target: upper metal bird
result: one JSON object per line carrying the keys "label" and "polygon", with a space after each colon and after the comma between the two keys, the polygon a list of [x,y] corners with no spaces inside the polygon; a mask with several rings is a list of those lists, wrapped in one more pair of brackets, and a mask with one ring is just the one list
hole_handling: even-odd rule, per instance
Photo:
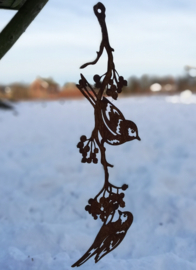
{"label": "upper metal bird", "polygon": [[[113,104],[109,100],[103,96],[101,100],[98,99],[95,91],[89,84],[83,75],[81,73],[81,79],[77,87],[81,92],[89,101],[95,109],[95,129],[97,129],[101,135],[103,144],[105,142],[111,145],[119,145],[125,143],[125,142],[135,140],[133,139],[141,140],[138,134],[138,129],[135,123],[129,120],[126,120],[121,111]],[[93,136],[95,132],[93,130],[92,135]]]}

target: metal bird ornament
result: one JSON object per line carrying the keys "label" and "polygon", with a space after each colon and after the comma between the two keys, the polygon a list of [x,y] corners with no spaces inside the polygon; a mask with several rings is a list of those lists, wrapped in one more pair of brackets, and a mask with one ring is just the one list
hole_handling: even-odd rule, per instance
{"label": "metal bird ornament", "polygon": [[[96,237],[92,245],[89,249],[72,267],[79,266],[86,262],[89,258],[95,255],[95,262],[98,262],[101,258],[114,249],[119,245],[125,236],[127,231],[131,225],[133,220],[133,215],[129,212],[122,212],[118,210],[119,214],[119,218],[117,221],[113,222],[111,220],[106,224],[104,223]],[[122,214],[125,218],[126,216],[126,220],[123,224],[121,218]]]}
{"label": "metal bird ornament", "polygon": [[[108,56],[107,72],[101,76],[96,74],[93,78],[95,85],[91,86],[82,74],[77,87],[87,100],[90,102],[94,109],[95,126],[89,139],[84,135],[80,136],[80,141],[77,145],[82,156],[81,163],[98,163],[97,155],[100,150],[101,163],[103,166],[105,174],[104,186],[94,198],[90,198],[85,208],[95,219],[100,218],[103,224],[92,245],[89,249],[72,267],[78,267],[84,263],[90,258],[95,255],[96,264],[100,259],[118,246],[124,238],[133,221],[133,214],[127,211],[123,212],[119,210],[119,207],[124,208],[125,206],[123,190],[124,192],[129,186],[125,184],[120,187],[115,186],[109,182],[109,176],[108,167],[114,167],[106,159],[106,152],[105,143],[112,145],[119,145],[136,139],[140,140],[136,124],[130,120],[126,120],[121,111],[108,100],[105,95],[110,96],[117,100],[118,94],[122,92],[122,88],[127,85],[127,81],[123,77],[118,75],[113,60],[113,53],[114,49],[110,46],[105,19],[105,7],[102,3],[98,2],[93,8],[100,25],[102,33],[102,39],[96,59],[81,66],[80,68],[84,68],[89,65],[93,65],[97,63],[105,48]],[[118,214],[118,219],[114,220],[115,214]]]}

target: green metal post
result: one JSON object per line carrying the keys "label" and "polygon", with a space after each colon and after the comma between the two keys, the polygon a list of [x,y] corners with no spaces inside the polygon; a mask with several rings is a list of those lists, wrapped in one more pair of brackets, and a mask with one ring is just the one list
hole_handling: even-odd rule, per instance
{"label": "green metal post", "polygon": [[49,0],[27,0],[12,19],[6,26],[2,31],[0,34],[0,59],[4,56],[19,38],[25,31],[30,24],[42,9],[48,1]]}

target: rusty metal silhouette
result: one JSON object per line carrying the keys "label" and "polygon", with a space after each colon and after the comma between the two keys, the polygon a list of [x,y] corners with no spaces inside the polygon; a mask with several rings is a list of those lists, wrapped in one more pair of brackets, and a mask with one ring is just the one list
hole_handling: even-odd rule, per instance
{"label": "rusty metal silhouette", "polygon": [[[98,2],[93,8],[100,25],[102,33],[102,39],[96,59],[81,66],[80,68],[84,68],[90,65],[96,64],[105,49],[108,56],[107,72],[102,75],[95,74],[93,78],[95,85],[91,86],[82,74],[77,86],[86,99],[90,102],[94,109],[95,126],[89,139],[84,135],[80,136],[80,141],[77,145],[82,156],[81,163],[98,163],[97,155],[100,150],[101,161],[105,174],[105,179],[103,187],[100,191],[94,198],[90,198],[85,208],[95,219],[100,218],[103,224],[92,245],[89,249],[72,267],[78,267],[84,263],[90,258],[95,255],[95,262],[97,262],[120,244],[124,238],[133,221],[133,217],[132,213],[126,211],[124,212],[120,211],[119,207],[124,208],[125,206],[123,190],[124,192],[129,186],[125,184],[120,187],[115,186],[109,182],[109,176],[108,167],[114,167],[106,159],[106,150],[104,143],[112,145],[119,145],[135,139],[140,140],[136,124],[130,120],[126,120],[120,110],[109,101],[104,95],[110,96],[117,100],[118,94],[122,92],[122,88],[127,85],[127,81],[117,73],[113,60],[113,53],[114,49],[110,46],[107,29],[105,21],[105,7],[102,3]],[[118,219],[114,221],[115,214],[118,214]]]}

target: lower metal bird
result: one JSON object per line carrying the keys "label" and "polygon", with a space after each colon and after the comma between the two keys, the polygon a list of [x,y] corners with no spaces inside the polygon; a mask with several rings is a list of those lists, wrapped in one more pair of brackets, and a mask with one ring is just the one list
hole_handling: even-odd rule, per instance
{"label": "lower metal bird", "polygon": [[[84,263],[93,256],[95,255],[95,263],[97,263],[100,259],[118,246],[124,238],[127,232],[133,221],[133,216],[130,212],[124,211],[126,212],[120,212],[122,211],[118,210],[119,216],[118,220],[113,222],[112,223],[112,218],[108,223],[104,223],[96,237],[92,245],[89,249],[77,262],[72,265],[72,267],[78,267]],[[122,220],[125,219],[124,221]]]}

